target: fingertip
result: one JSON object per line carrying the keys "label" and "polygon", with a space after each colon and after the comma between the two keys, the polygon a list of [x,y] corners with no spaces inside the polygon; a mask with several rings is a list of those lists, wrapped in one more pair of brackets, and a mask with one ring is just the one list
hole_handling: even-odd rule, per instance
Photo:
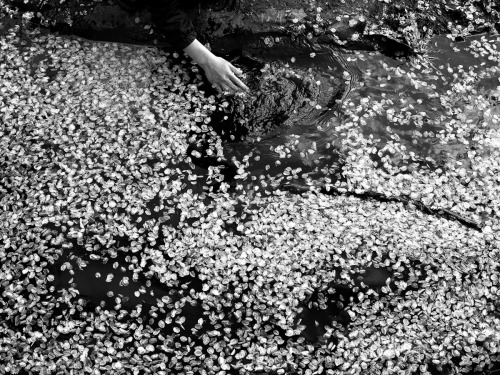
{"label": "fingertip", "polygon": [[236,85],[238,89],[245,91],[249,91],[249,89],[239,78],[235,77],[233,77],[232,82]]}
{"label": "fingertip", "polygon": [[233,73],[238,74],[239,74],[239,75],[243,73],[243,72],[240,68],[236,67],[232,64],[230,65],[233,72]]}

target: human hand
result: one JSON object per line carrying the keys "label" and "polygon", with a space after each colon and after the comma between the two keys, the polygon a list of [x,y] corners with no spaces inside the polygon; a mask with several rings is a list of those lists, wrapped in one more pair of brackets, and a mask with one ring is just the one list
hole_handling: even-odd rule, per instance
{"label": "human hand", "polygon": [[240,92],[248,91],[249,89],[237,76],[242,76],[242,71],[223,58],[216,56],[211,52],[197,40],[195,40],[187,47],[184,50],[190,57],[202,67],[208,80],[219,93],[230,93],[234,94]]}
{"label": "human hand", "polygon": [[237,77],[243,74],[241,70],[223,58],[213,55],[207,60],[208,61],[200,66],[205,70],[205,74],[208,80],[219,93],[236,94],[234,93],[249,91],[249,88]]}

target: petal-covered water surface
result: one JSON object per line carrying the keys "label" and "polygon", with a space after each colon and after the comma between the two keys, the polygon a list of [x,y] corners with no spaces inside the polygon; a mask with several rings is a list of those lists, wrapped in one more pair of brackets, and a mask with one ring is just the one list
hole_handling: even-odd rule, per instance
{"label": "petal-covered water surface", "polygon": [[297,47],[277,43],[274,49],[253,48],[234,61],[245,70],[252,94],[228,98],[213,96],[198,67],[182,56],[152,48],[93,42],[12,27],[0,40],[0,262],[0,362],[7,373],[194,373],[361,374],[481,371],[497,360],[500,342],[499,289],[500,128],[499,37],[481,35],[458,42],[435,36],[424,55],[398,60],[378,52],[350,51],[325,45]]}

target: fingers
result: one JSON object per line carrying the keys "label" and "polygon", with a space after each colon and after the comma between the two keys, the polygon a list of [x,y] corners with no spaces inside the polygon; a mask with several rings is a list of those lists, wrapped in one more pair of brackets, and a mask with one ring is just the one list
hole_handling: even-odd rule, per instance
{"label": "fingers", "polygon": [[233,84],[231,83],[221,82],[217,84],[213,84],[212,86],[218,93],[222,95],[226,95],[233,94],[242,90],[240,90]]}
{"label": "fingers", "polygon": [[239,91],[241,91],[232,81],[228,79],[223,83],[222,84],[223,88],[231,92],[235,93]]}
{"label": "fingers", "polygon": [[234,66],[233,64],[229,63],[228,62],[230,70],[236,75],[241,75],[243,74],[242,70]]}
{"label": "fingers", "polygon": [[227,61],[227,60],[219,59],[224,63],[216,69],[211,69],[213,70],[212,74],[207,74],[207,76],[212,83],[217,92],[224,95],[231,94],[235,94],[244,91],[248,91],[249,89],[236,75],[241,75],[243,74],[242,70],[236,67]]}
{"label": "fingers", "polygon": [[230,69],[233,74],[234,75],[230,75],[230,78],[235,85],[240,89],[245,91],[249,91],[249,88],[236,76],[240,76],[243,74],[242,70],[229,63],[229,65]]}
{"label": "fingers", "polygon": [[[213,86],[219,93],[224,94],[234,94],[243,90],[248,90],[248,89],[237,77],[233,76],[228,76],[221,82],[220,82],[213,84]],[[233,80],[237,80],[236,82]]]}
{"label": "fingers", "polygon": [[249,89],[239,78],[234,75],[232,75],[231,77],[230,75],[231,82],[232,80],[233,85],[236,85],[238,89],[238,91],[242,90],[245,91],[249,91]]}
{"label": "fingers", "polygon": [[213,82],[212,87],[218,92],[216,93],[223,94],[223,90],[220,85],[219,85],[215,83],[214,84]]}

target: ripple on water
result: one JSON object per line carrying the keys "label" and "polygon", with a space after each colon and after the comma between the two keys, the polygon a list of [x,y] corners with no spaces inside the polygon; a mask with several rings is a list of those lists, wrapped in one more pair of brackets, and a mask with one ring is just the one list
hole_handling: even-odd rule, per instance
{"label": "ripple on water", "polygon": [[[251,50],[248,54],[266,63],[272,63],[276,70],[292,68],[297,75],[308,76],[317,83],[321,93],[314,93],[313,98],[324,110],[295,105],[289,113],[281,113],[284,120],[274,125],[272,115],[266,125],[278,130],[266,135],[267,129],[257,128],[258,142],[254,135],[244,143],[228,143],[225,147],[227,157],[240,159],[250,151],[261,156],[258,162],[250,161],[247,172],[256,175],[261,174],[263,165],[268,165],[271,172],[277,173],[285,167],[305,169],[312,173],[329,168],[354,146],[349,147],[349,137],[358,136],[357,144],[369,141],[377,150],[371,157],[383,168],[382,158],[387,157],[392,165],[411,169],[418,166],[432,170],[445,166],[450,160],[462,159],[471,146],[475,126],[482,121],[482,113],[474,102],[495,92],[500,74],[497,60],[483,58],[487,52],[489,57],[493,52],[484,50],[481,41],[489,41],[484,45],[499,46],[498,38],[482,36],[471,37],[462,42],[454,42],[445,37],[434,37],[425,55],[410,59],[394,59],[377,52],[349,51],[326,46],[313,49],[309,46],[274,45],[272,50]],[[287,90],[294,83],[284,81],[274,88],[285,94],[275,96],[259,93],[267,98],[250,107],[254,115],[246,117],[250,124],[261,115],[272,113],[293,90]],[[251,81],[257,89],[265,79],[257,73]],[[291,140],[295,146],[288,152],[269,152],[290,144]],[[472,86],[464,93],[464,84]],[[310,155],[317,163],[312,166]],[[462,128],[456,136],[458,126]]]}

